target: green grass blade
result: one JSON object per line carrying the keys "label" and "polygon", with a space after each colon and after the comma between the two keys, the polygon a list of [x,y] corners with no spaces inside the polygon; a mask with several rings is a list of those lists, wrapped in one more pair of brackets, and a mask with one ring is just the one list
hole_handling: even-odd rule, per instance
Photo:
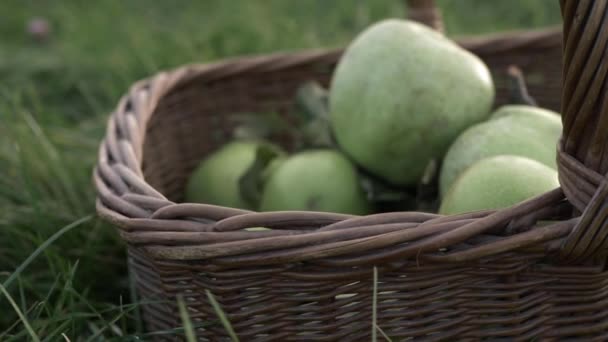
{"label": "green grass blade", "polygon": [[211,304],[219,318],[222,324],[228,333],[231,338],[233,342],[238,342],[239,340],[224,312],[215,298],[209,290],[205,290],[208,298]]}
{"label": "green grass blade", "polygon": [[[179,333],[183,333],[185,331],[184,326],[165,330],[159,330],[137,334],[130,335],[126,335],[124,339],[130,338],[137,341],[142,340],[147,341],[148,336],[150,338],[167,335],[172,336]],[[205,323],[193,324],[193,328],[203,328],[214,325],[212,322],[203,322]]]}
{"label": "green grass blade", "polygon": [[377,290],[378,274],[377,269],[374,265],[373,272],[373,287],[372,316],[372,342],[377,342],[377,328],[376,330],[377,324]]}
{"label": "green grass blade", "polygon": [[375,342],[377,341],[377,332],[380,332],[383,337],[389,342],[393,342],[390,338],[377,324],[377,304],[378,282],[378,272],[376,267],[374,267],[373,272],[373,294],[372,311],[373,309],[372,316],[372,341]]}
{"label": "green grass blade", "polygon": [[3,338],[2,342],[21,342],[25,340],[27,340],[28,332],[26,329],[23,329],[16,334],[11,336],[10,338],[4,339]]}
{"label": "green grass blade", "polygon": [[53,315],[54,316],[58,315],[65,310],[64,307],[71,307],[73,304],[74,295],[75,291],[72,290],[72,286],[76,268],[78,267],[78,260],[73,268],[66,272],[65,278],[65,282],[62,289],[59,292],[58,298],[55,305],[55,311]]}
{"label": "green grass blade", "polygon": [[53,330],[46,334],[46,337],[43,342],[51,342],[56,341],[58,340],[58,336],[65,336],[64,330],[65,331],[66,331],[68,327],[72,322],[68,320],[65,320],[65,321],[61,323]]}
{"label": "green grass blade", "polygon": [[27,310],[27,306],[25,292],[24,287],[20,279],[19,278],[18,285],[19,292],[19,296],[21,303],[21,309],[22,311],[26,311]]}
{"label": "green grass blade", "polygon": [[391,342],[392,342],[392,340],[379,326],[375,325],[375,327],[381,334],[385,339],[386,341]]}
{"label": "green grass blade", "polygon": [[8,288],[13,281],[32,263],[35,258],[39,255],[49,246],[56,240],[63,235],[71,230],[92,219],[94,215],[88,215],[75,221],[70,224],[65,226],[58,231],[50,237],[35,250],[4,282],[2,285],[4,288]]}
{"label": "green grass blade", "polygon": [[[130,298],[132,302],[136,303],[139,299],[137,294],[135,274],[132,270],[132,263],[129,257],[128,264],[128,269],[129,267],[128,276]],[[136,308],[134,311],[135,317],[135,333],[143,333],[144,329],[143,325],[143,321],[140,308]]]}
{"label": "green grass blade", "polygon": [[22,115],[31,132],[35,135],[33,136],[40,145],[41,149],[48,158],[48,167],[56,173],[59,182],[63,191],[72,205],[77,209],[82,202],[79,199],[78,192],[67,169],[62,163],[62,159],[60,153],[46,135],[43,129],[32,115],[25,110]]}
{"label": "green grass blade", "polygon": [[182,324],[183,324],[186,336],[186,340],[189,342],[196,342],[196,337],[192,323],[189,316],[184,302],[182,298],[180,297],[179,296],[178,301],[179,312],[182,320]]}
{"label": "green grass blade", "polygon": [[[12,324],[2,332],[0,332],[0,341],[5,341],[7,336],[21,321],[18,319]],[[31,318],[30,314],[35,313],[36,308],[40,306],[40,303],[36,303],[36,304],[32,306],[32,307],[25,311],[25,315],[30,316]]]}
{"label": "green grass blade", "polygon": [[118,329],[117,330],[116,322],[120,320],[128,311],[121,311],[113,318],[108,322],[102,321],[105,325],[96,331],[95,334],[90,337],[87,341],[95,341],[96,338],[100,337],[102,333],[109,329],[111,331],[116,335],[120,337],[124,336],[123,335],[123,332]]}
{"label": "green grass blade", "polygon": [[0,285],[0,292],[2,292],[12,306],[24,325],[31,337],[34,342],[40,342],[39,338],[32,328],[27,319],[23,314],[16,303],[14,301],[3,285]]}

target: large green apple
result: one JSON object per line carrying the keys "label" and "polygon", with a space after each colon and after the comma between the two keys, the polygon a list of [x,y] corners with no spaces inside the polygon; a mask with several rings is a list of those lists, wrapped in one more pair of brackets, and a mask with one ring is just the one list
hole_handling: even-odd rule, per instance
{"label": "large green apple", "polygon": [[506,154],[524,156],[538,161],[552,168],[556,169],[556,145],[562,130],[561,117],[555,112],[535,107],[520,105],[508,105],[497,109],[488,121],[474,125],[466,130],[453,142],[444,158],[440,173],[439,185],[441,196],[445,195],[454,181],[464,170],[477,161],[492,156]]}
{"label": "large green apple", "polygon": [[347,48],[336,68],[330,86],[330,121],[336,140],[343,150],[364,168],[391,183],[397,185],[411,185],[417,183],[431,159],[441,159],[452,141],[465,129],[473,124],[484,120],[489,116],[494,97],[495,90],[489,70],[480,59],[437,32],[420,24],[405,20],[387,19],[373,25],[360,34]]}
{"label": "large green apple", "polygon": [[205,158],[192,173],[186,187],[185,199],[189,202],[211,204],[229,207],[254,210],[256,205],[246,200],[240,186],[241,177],[246,173],[255,161],[258,148],[262,146],[276,154],[276,158],[282,158],[284,152],[278,147],[268,142],[255,140],[235,140],[224,145]]}
{"label": "large green apple", "polygon": [[336,151],[327,149],[316,149],[296,153],[279,164],[271,174],[263,190],[260,207],[260,211],[271,211],[294,210],[334,212],[353,214],[367,214],[371,210],[365,194],[360,184],[355,166],[343,155]]}
{"label": "large green apple", "polygon": [[510,155],[500,155],[483,159],[475,163],[463,172],[454,183],[444,198],[439,211],[443,214],[455,214],[488,209],[496,209],[505,208],[558,187],[559,183],[556,171],[537,161],[525,157]]}

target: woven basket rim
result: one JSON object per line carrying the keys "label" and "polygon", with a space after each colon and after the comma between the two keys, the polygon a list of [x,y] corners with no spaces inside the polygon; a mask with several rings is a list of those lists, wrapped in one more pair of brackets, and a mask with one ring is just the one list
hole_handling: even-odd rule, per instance
{"label": "woven basket rim", "polygon": [[[99,216],[118,227],[123,238],[129,243],[140,246],[153,257],[168,260],[199,260],[209,258],[225,258],[226,263],[263,263],[274,264],[322,257],[347,255],[358,248],[376,249],[393,246],[397,240],[422,239],[403,250],[388,251],[383,255],[379,252],[363,261],[374,262],[397,256],[417,255],[456,245],[489,230],[495,225],[511,222],[513,232],[529,221],[537,218],[533,212],[546,210],[565,200],[563,192],[559,189],[504,210],[473,213],[448,217],[436,214],[405,212],[378,214],[360,217],[333,213],[288,211],[269,213],[260,213],[205,204],[173,203],[144,180],[141,165],[146,126],[156,106],[164,96],[193,80],[202,77],[215,80],[249,71],[261,72],[281,70],[304,64],[324,63],[337,60],[343,48],[334,48],[240,56],[202,64],[186,64],[169,71],[163,71],[134,83],[121,99],[108,121],[106,135],[99,148],[98,161],[93,174],[97,193],[96,207]],[[531,248],[524,253],[554,252],[559,246],[554,242],[570,233],[576,221],[570,220],[555,224],[550,228],[535,229],[479,243],[449,254],[429,254],[424,256],[424,260],[436,262],[467,262],[518,249]],[[498,53],[502,50],[522,47],[547,48],[561,44],[561,29],[544,28],[536,30],[506,32],[473,38],[460,38],[455,41],[466,48]],[[291,244],[300,248],[288,253],[271,253],[278,243]],[[257,225],[272,227],[272,231],[249,232],[241,229]],[[335,263],[345,265],[362,262],[356,258],[345,257]],[[248,251],[256,257],[237,256],[236,250]],[[306,230],[292,229],[306,226]],[[203,244],[209,241],[218,241],[212,244]]]}

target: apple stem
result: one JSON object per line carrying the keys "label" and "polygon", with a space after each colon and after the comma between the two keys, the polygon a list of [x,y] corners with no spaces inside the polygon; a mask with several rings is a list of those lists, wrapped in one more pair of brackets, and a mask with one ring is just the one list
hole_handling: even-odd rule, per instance
{"label": "apple stem", "polygon": [[507,70],[507,74],[510,81],[510,99],[512,103],[524,104],[532,106],[538,106],[536,100],[529,94],[527,86],[524,77],[523,73],[520,68],[514,65],[510,65]]}

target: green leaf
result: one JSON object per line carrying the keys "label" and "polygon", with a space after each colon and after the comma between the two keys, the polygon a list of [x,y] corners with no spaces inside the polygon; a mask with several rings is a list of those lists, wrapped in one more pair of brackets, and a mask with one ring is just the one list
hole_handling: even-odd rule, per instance
{"label": "green leaf", "polygon": [[329,111],[328,100],[328,91],[321,86],[318,82],[312,81],[308,81],[297,89],[295,102],[297,111],[305,121],[310,121],[320,117],[327,120]]}
{"label": "green leaf", "polygon": [[394,187],[371,175],[360,172],[359,176],[362,187],[366,193],[369,200],[373,202],[400,202],[406,200],[411,199],[412,195],[408,193],[405,189]]}
{"label": "green leaf", "polygon": [[262,112],[258,113],[239,113],[231,115],[230,119],[235,126],[236,126],[232,134],[234,139],[267,139],[275,135],[295,130],[294,129],[291,124],[284,119],[281,115],[275,112]]}
{"label": "green leaf", "polygon": [[257,149],[254,161],[244,174],[239,178],[239,188],[243,199],[252,207],[256,209],[261,198],[264,182],[265,171],[273,160],[283,153],[271,144],[260,144]]}
{"label": "green leaf", "polygon": [[296,92],[295,107],[295,111],[300,121],[301,133],[301,144],[300,148],[319,148],[324,147],[335,148],[336,146],[332,133],[329,117],[328,92],[318,83],[313,81],[309,81],[300,86]]}
{"label": "green leaf", "polygon": [[336,144],[332,134],[330,123],[325,119],[321,118],[317,118],[310,122],[303,128],[302,141],[303,148],[321,148],[325,147],[330,148],[336,148]]}

